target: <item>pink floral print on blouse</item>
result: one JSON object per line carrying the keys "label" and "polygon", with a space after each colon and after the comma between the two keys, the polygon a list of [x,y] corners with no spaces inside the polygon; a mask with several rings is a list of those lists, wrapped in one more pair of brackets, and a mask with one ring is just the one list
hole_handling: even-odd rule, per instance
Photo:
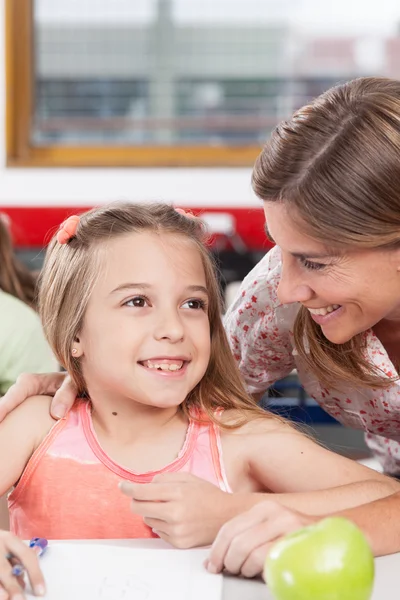
{"label": "pink floral print on blouse", "polygon": [[[400,382],[395,382],[382,390],[342,387],[340,392],[322,386],[313,374],[308,371],[293,346],[293,324],[299,308],[298,304],[281,305],[277,297],[277,289],[281,272],[280,249],[274,246],[244,280],[237,297],[225,315],[225,326],[232,350],[250,393],[263,392],[274,382],[288,375],[293,369],[297,369],[301,383],[309,395],[317,401],[324,410],[346,426],[365,430],[367,443],[387,474],[400,475]],[[368,358],[390,377],[397,373],[379,339],[370,330],[366,332]]]}

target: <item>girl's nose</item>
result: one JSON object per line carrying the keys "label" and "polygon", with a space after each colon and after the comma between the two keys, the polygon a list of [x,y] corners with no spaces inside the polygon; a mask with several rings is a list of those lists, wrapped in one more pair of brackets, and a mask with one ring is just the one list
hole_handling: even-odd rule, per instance
{"label": "girl's nose", "polygon": [[154,335],[157,340],[168,340],[173,343],[175,343],[182,340],[184,336],[184,329],[182,321],[178,313],[174,311],[168,311],[168,313],[163,313],[160,317],[159,322],[156,327]]}

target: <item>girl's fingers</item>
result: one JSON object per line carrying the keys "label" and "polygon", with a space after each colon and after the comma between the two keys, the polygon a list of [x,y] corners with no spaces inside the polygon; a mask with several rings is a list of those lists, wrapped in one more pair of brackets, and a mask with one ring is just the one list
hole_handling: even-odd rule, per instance
{"label": "girl's fingers", "polygon": [[159,474],[154,477],[152,481],[154,483],[192,483],[201,482],[205,481],[190,473],[184,472],[173,472],[171,473],[165,473]]}
{"label": "girl's fingers", "polygon": [[146,525],[151,528],[154,532],[155,533],[160,536],[160,532],[161,533],[165,535],[169,535],[170,531],[170,525],[166,522],[159,519],[147,518],[146,516],[143,520]]}
{"label": "girl's fingers", "polygon": [[8,592],[4,589],[2,585],[0,583],[0,600],[9,600],[9,596]]}
{"label": "girl's fingers", "polygon": [[[14,575],[22,589],[25,589],[26,585],[25,583],[24,574],[19,575],[21,576],[15,575]],[[16,566],[14,565],[19,565],[20,563],[19,559],[12,557],[14,558],[11,558],[7,557],[12,567]],[[0,600],[2,600],[1,597],[0,595]]]}
{"label": "girl's fingers", "polygon": [[146,525],[152,529],[157,529],[158,531],[162,531],[165,533],[167,533],[168,526],[167,522],[160,519],[154,518],[150,518],[146,517],[142,519]]}
{"label": "girl's fingers", "polygon": [[[0,578],[1,584],[10,599],[15,600],[21,600],[25,597],[22,589],[17,580],[17,578],[12,575],[12,567],[10,563],[6,557],[6,553],[0,554]],[[4,596],[6,598],[8,597]]]}
{"label": "girl's fingers", "polygon": [[171,521],[171,504],[164,502],[140,502],[135,500],[131,500],[131,511],[135,514],[139,515],[145,518],[158,519],[162,521]]}
{"label": "girl's fingers", "polygon": [[136,501],[155,502],[164,502],[173,500],[175,496],[174,491],[174,486],[169,483],[156,483],[156,482],[141,484],[132,483],[127,481],[120,481],[119,486],[122,493],[132,498]]}
{"label": "girl's fingers", "polygon": [[[33,590],[34,594],[38,596],[43,596],[45,593],[45,585],[44,578],[40,569],[37,553],[16,537],[7,532],[3,537],[1,545],[7,549],[2,553],[4,557],[0,557],[5,562],[1,563],[9,574],[12,570],[12,566],[6,558],[7,553],[11,553],[17,560],[20,564],[24,566]],[[5,588],[8,589],[3,578],[0,572],[0,580]],[[18,585],[18,589],[21,589],[15,577],[11,575],[14,582]]]}
{"label": "girl's fingers", "polygon": [[21,589],[25,590],[26,586],[26,584],[23,575],[16,578],[21,588]]}

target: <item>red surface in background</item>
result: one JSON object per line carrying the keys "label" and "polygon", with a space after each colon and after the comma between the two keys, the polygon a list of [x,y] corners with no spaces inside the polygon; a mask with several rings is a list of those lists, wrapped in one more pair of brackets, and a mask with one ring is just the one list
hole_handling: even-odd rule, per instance
{"label": "red surface in background", "polygon": [[[41,248],[48,243],[53,234],[65,219],[72,214],[79,214],[91,208],[90,206],[68,207],[69,206],[21,207],[4,206],[0,210],[10,216],[15,247],[24,248]],[[262,209],[232,208],[223,207],[203,208],[190,207],[190,212],[200,216],[202,212],[229,213],[236,219],[236,231],[249,250],[266,250],[271,247],[271,243],[266,239],[264,231],[264,214]]]}

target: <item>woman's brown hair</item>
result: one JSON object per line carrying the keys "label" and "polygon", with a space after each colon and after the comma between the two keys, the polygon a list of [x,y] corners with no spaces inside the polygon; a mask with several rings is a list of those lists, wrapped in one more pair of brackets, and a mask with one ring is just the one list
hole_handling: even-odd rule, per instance
{"label": "woman's brown hair", "polygon": [[211,419],[215,420],[214,414],[217,408],[235,409],[241,414],[232,426],[236,427],[250,417],[266,417],[265,413],[246,392],[226,337],[221,318],[221,301],[219,287],[212,258],[204,243],[204,232],[200,220],[183,215],[167,204],[147,204],[113,203],[82,214],[75,234],[67,244],[60,244],[55,237],[48,247],[39,285],[39,310],[46,337],[56,357],[71,376],[81,395],[87,392],[79,358],[74,358],[71,353],[74,340],[81,330],[87,306],[96,278],[101,275],[101,265],[102,251],[109,240],[125,235],[148,232],[164,236],[183,237],[192,241],[199,251],[204,269],[209,297],[208,313],[211,338],[211,356],[205,375],[188,396],[182,407],[187,415],[192,405],[208,414]]}
{"label": "woman's brown hair", "polygon": [[[279,124],[256,161],[252,179],[254,191],[262,200],[282,202],[290,208],[291,214],[305,233],[328,246],[346,248],[390,249],[400,246],[400,81],[381,78],[360,78],[332,88],[296,112],[290,119]],[[301,306],[294,327],[294,341],[300,356],[323,384],[335,387],[340,383],[364,387],[387,387],[391,381],[366,359],[365,334],[361,333],[344,344],[334,344],[325,338],[320,327],[314,322],[305,308]]]}
{"label": "woman's brown hair", "polygon": [[35,309],[36,295],[36,276],[16,258],[13,247],[12,240],[8,224],[5,216],[0,214],[0,289],[9,294],[14,296]]}

